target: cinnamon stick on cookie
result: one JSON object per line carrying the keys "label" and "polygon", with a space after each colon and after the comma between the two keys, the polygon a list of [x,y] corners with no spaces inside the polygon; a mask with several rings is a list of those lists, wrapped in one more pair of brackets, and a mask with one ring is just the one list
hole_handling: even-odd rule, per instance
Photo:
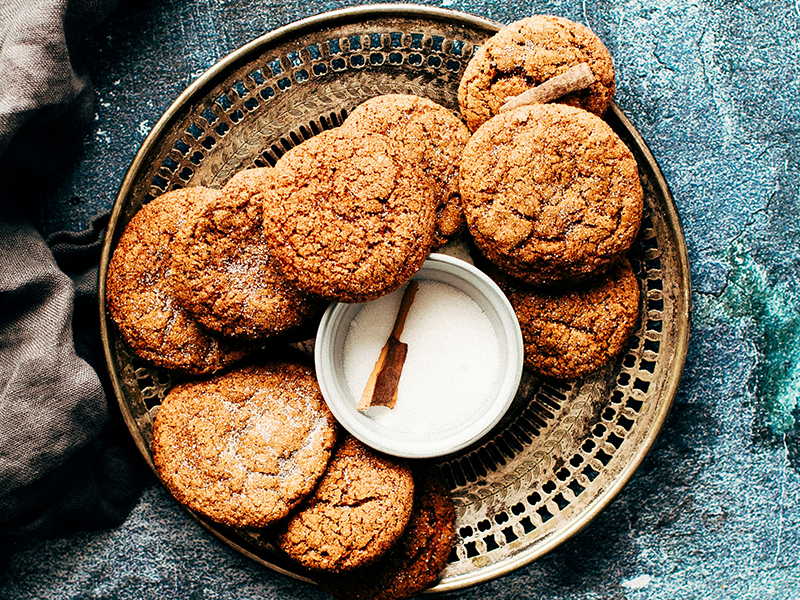
{"label": "cinnamon stick on cookie", "polygon": [[595,77],[588,63],[581,63],[572,67],[565,72],[550,79],[514,97],[501,106],[498,112],[502,113],[527,104],[545,104],[573,92],[586,88],[595,82]]}

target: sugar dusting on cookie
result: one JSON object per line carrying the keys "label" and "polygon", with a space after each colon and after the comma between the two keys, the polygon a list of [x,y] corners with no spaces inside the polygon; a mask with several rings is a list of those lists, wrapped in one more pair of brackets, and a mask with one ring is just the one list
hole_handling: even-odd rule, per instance
{"label": "sugar dusting on cookie", "polygon": [[[372,407],[366,414],[378,424],[394,432],[423,440],[459,430],[478,419],[492,396],[500,370],[500,350],[491,322],[478,305],[463,292],[445,283],[422,280],[400,340],[408,345],[408,353],[398,389],[396,408]],[[402,290],[365,305],[350,325],[344,348],[344,371],[353,399],[359,397],[382,346],[391,330]]]}

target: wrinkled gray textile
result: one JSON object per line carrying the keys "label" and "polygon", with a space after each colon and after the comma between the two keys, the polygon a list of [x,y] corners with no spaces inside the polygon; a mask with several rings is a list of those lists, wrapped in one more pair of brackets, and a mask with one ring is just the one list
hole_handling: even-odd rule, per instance
{"label": "wrinkled gray textile", "polygon": [[0,179],[5,183],[0,190],[0,534],[46,537],[84,528],[104,527],[117,523],[126,515],[139,490],[141,474],[129,439],[113,410],[109,412],[108,395],[98,374],[102,372],[97,301],[97,277],[102,235],[102,222],[83,234],[55,234],[48,245],[27,216],[36,215],[35,189],[46,189],[56,170],[74,162],[82,131],[92,112],[92,93],[88,79],[77,66],[75,45],[90,27],[108,14],[117,0],[1,0],[0,5]]}

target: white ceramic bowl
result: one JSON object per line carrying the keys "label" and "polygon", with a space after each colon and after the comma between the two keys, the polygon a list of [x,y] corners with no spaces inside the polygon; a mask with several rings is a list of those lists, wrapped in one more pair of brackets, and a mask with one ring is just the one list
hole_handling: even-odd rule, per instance
{"label": "white ceramic bowl", "polygon": [[462,449],[480,439],[499,421],[510,405],[518,389],[523,363],[523,343],[517,318],[508,300],[496,284],[484,273],[467,262],[443,254],[431,254],[422,267],[413,278],[420,281],[431,280],[447,283],[468,295],[481,309],[488,318],[497,340],[499,353],[499,369],[493,389],[474,416],[458,430],[431,434],[422,439],[382,427],[368,416],[355,410],[358,399],[351,391],[345,377],[344,348],[351,322],[366,304],[333,303],[326,311],[319,326],[315,347],[315,360],[317,375],[323,396],[334,415],[343,427],[367,445],[391,455],[412,458],[426,458],[446,455]]}

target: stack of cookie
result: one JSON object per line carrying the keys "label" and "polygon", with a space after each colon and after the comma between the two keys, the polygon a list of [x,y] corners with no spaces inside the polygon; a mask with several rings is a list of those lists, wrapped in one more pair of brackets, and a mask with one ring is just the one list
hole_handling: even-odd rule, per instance
{"label": "stack of cookie", "polygon": [[[598,37],[587,28],[563,18],[537,15],[504,27],[476,52],[466,69],[459,90],[459,104],[466,123],[474,132],[462,155],[460,191],[470,235],[517,312],[525,346],[525,366],[542,375],[565,379],[580,377],[603,366],[624,348],[638,319],[639,287],[625,255],[637,235],[641,220],[643,197],[636,161],[624,143],[601,118],[610,104],[615,88],[612,58]],[[589,65],[594,76],[592,85],[561,97],[557,103],[523,106],[503,113],[503,104],[517,95],[581,64]]]}
{"label": "stack of cookie", "polygon": [[338,598],[353,600],[397,600],[413,596],[429,587],[438,579],[455,544],[455,513],[452,500],[438,476],[424,467],[398,461],[372,451],[349,435],[339,446],[325,474],[312,495],[277,533],[277,545],[291,558],[309,570],[311,577]]}
{"label": "stack of cookie", "polygon": [[[325,301],[364,302],[398,289],[422,264],[428,253],[460,235],[466,221],[471,239],[494,271],[517,309],[528,349],[527,365],[536,372],[557,377],[577,377],[595,369],[619,351],[635,325],[639,293],[624,257],[637,233],[642,213],[642,192],[634,156],[601,117],[609,105],[615,88],[613,62],[602,42],[588,29],[563,18],[539,15],[518,21],[500,30],[477,51],[467,67],[457,95],[464,120],[428,99],[405,95],[378,96],[360,105],[341,126],[305,141],[286,153],[273,168],[249,169],[238,174],[219,191],[199,187],[172,191],[144,206],[125,229],[109,266],[107,283],[109,312],[134,352],[161,367],[199,374],[214,372],[243,357],[266,338],[279,339],[318,318]],[[595,82],[550,104],[525,106],[501,113],[505,101],[576,66],[589,65]],[[594,357],[573,368],[550,368],[561,356]]]}
{"label": "stack of cookie", "polygon": [[259,345],[255,341],[282,336],[314,323],[326,301],[361,302],[374,299],[401,287],[421,266],[428,254],[459,234],[465,226],[458,190],[458,166],[470,132],[455,114],[425,98],[395,95],[378,97],[361,105],[342,126],[307,140],[284,155],[274,168],[248,169],[237,174],[220,191],[200,187],[171,191],[143,206],[126,227],[109,264],[107,283],[108,310],[134,353],[162,367],[197,374],[215,372],[237,360]]}
{"label": "stack of cookie", "polygon": [[455,542],[455,515],[452,500],[437,476],[409,463],[373,452],[354,438],[340,435],[335,420],[323,400],[312,369],[301,359],[281,358],[243,366],[213,377],[176,386],[168,394],[158,411],[153,430],[153,457],[160,478],[179,501],[192,510],[216,522],[235,528],[270,528],[268,535],[287,556],[309,570],[310,575],[341,598],[404,598],[422,591],[438,579]]}
{"label": "stack of cookie", "polygon": [[[219,190],[196,187],[168,192],[143,207],[125,228],[109,266],[107,282],[109,312],[135,354],[162,367],[210,377],[179,384],[168,393],[154,420],[152,451],[158,475],[179,502],[211,520],[230,527],[267,529],[278,547],[336,595],[348,598],[408,598],[435,583],[456,541],[453,501],[437,477],[375,452],[348,435],[336,445],[337,425],[322,397],[312,368],[301,358],[292,359],[284,342],[317,318],[325,301],[363,302],[400,288],[419,268],[433,248],[445,244],[465,229],[458,190],[460,156],[471,135],[458,116],[425,98],[397,95],[376,98],[361,105],[342,127],[321,133],[288,151],[273,168],[244,169]],[[221,371],[258,348],[261,352],[244,366]]]}
{"label": "stack of cookie", "polygon": [[[639,287],[626,255],[639,229],[643,194],[633,154],[601,118],[614,94],[614,70],[609,53],[593,32],[564,18],[536,16],[506,26],[482,46],[468,65],[458,93],[461,117],[429,100],[409,95],[378,96],[357,107],[341,126],[304,141],[281,157],[275,167],[243,170],[218,191],[199,187],[171,191],[143,206],[124,230],[108,267],[107,300],[110,314],[133,353],[161,367],[195,375],[215,374],[264,346],[283,348],[279,359],[256,358],[245,366],[174,387],[160,408],[154,426],[153,455],[160,477],[180,502],[210,519],[232,527],[270,527],[280,548],[336,595],[345,598],[405,598],[435,582],[454,544],[453,505],[440,483],[406,463],[377,454],[348,436],[336,443],[337,426],[320,393],[312,367],[288,357],[283,341],[305,338],[328,301],[367,302],[398,289],[419,269],[430,251],[465,238],[476,250],[476,261],[496,279],[514,306],[523,333],[526,367],[547,377],[576,378],[602,367],[623,349],[638,319]],[[591,67],[595,82],[550,104],[524,106],[503,112],[507,100],[579,64]]]}

